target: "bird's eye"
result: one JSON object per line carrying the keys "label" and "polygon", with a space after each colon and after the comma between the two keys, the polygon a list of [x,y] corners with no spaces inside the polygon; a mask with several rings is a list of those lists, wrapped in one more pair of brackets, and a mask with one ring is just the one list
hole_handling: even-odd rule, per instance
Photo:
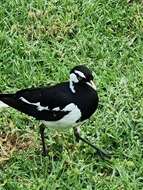
{"label": "bird's eye", "polygon": [[79,81],[83,78],[81,76],[77,75],[77,78]]}

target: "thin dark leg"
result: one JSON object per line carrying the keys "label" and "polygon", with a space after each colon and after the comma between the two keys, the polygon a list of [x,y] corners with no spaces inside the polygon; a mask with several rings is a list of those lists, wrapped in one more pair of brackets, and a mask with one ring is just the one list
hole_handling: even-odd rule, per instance
{"label": "thin dark leg", "polygon": [[79,136],[80,132],[80,128],[74,128],[74,133],[76,142],[79,142],[80,138],[80,134]]}
{"label": "thin dark leg", "polygon": [[45,127],[42,123],[40,126],[40,133],[42,142],[43,152],[43,156],[46,156],[47,155],[47,151],[45,143],[45,138],[44,133]]}
{"label": "thin dark leg", "polygon": [[103,149],[98,148],[97,146],[90,143],[87,139],[83,139],[80,135],[80,133],[79,128],[74,128],[74,134],[77,142],[79,142],[79,140],[80,140],[87,144],[93,148],[96,149],[96,150],[98,154],[99,155],[103,158],[108,157],[109,159],[111,155],[103,150]]}

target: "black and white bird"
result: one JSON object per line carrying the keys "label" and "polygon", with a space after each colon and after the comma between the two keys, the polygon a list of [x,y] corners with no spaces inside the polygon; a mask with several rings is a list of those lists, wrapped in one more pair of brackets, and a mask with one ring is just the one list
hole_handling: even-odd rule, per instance
{"label": "black and white bird", "polygon": [[0,107],[5,106],[9,106],[17,110],[35,118],[43,123],[40,127],[40,132],[42,141],[43,149],[43,154],[45,155],[47,154],[47,150],[45,145],[44,132],[45,127],[59,128],[66,127],[73,127],[75,136],[77,140],[81,140],[88,144],[94,148],[103,155],[106,155],[106,152],[105,152],[81,137],[79,130],[79,125],[89,118],[94,113],[97,108],[98,104],[98,96],[97,92],[96,87],[93,82],[93,76],[91,71],[84,65],[80,65],[73,68],[70,73],[69,81],[60,83],[54,86],[44,87],[42,88],[26,89],[18,91],[14,94],[0,94]]}

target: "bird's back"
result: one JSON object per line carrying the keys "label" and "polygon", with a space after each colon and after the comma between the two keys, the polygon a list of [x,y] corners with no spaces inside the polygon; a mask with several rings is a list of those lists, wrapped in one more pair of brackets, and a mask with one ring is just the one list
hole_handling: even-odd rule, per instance
{"label": "bird's back", "polygon": [[[61,83],[54,86],[37,88],[26,89],[18,91],[16,94],[9,95],[1,95],[0,98],[3,102],[12,107],[30,116],[32,116],[39,120],[50,121],[58,121],[64,118],[67,118],[66,122],[68,122],[68,118],[73,118],[73,123],[78,121],[82,121],[89,118],[95,111],[97,107],[98,103],[98,99],[97,92],[92,88],[89,86],[85,84],[83,85],[77,86],[76,93],[72,93],[72,92],[69,87],[69,82],[63,82],[65,83]],[[69,116],[67,115],[70,114]]]}

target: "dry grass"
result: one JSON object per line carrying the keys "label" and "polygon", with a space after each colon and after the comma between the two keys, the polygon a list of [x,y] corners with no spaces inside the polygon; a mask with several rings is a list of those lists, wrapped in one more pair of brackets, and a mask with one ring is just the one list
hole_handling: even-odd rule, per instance
{"label": "dry grass", "polygon": [[9,133],[2,132],[0,135],[0,164],[4,164],[3,163],[11,158],[15,152],[23,150],[21,151],[23,151],[28,149],[34,146],[35,145],[35,141],[33,136],[31,135],[33,134],[26,134],[26,136],[21,135],[17,132],[7,132]]}

